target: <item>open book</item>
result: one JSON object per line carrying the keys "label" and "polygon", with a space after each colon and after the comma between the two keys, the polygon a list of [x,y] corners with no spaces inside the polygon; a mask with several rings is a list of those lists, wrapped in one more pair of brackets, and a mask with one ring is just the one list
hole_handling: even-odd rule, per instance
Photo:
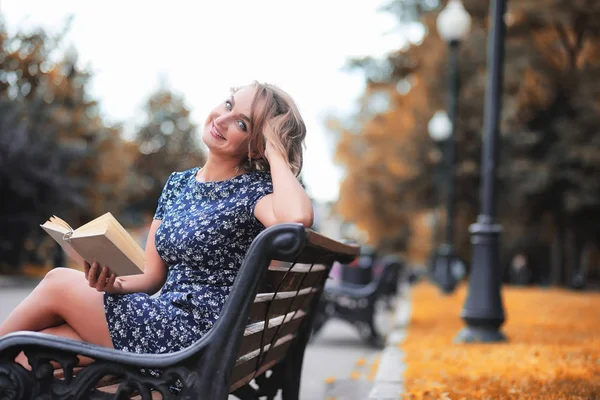
{"label": "open book", "polygon": [[95,259],[101,266],[107,266],[115,275],[120,276],[139,274],[143,273],[145,263],[143,250],[111,213],[107,213],[73,230],[65,221],[55,216],[52,217],[41,226],[65,251],[72,258],[80,265],[84,266],[84,260],[91,264]]}

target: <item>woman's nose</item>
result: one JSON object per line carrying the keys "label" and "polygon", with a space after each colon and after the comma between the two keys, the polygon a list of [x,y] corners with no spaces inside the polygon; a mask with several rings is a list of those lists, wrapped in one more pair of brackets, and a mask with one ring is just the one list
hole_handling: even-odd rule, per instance
{"label": "woman's nose", "polygon": [[220,115],[214,120],[216,125],[223,126],[227,123],[227,119],[226,115],[222,114],[223,115]]}

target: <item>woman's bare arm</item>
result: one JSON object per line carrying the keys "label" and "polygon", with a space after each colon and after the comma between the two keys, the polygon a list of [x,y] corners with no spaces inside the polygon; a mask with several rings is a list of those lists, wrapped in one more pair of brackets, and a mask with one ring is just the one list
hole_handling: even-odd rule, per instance
{"label": "woman's bare arm", "polygon": [[266,196],[259,200],[254,211],[255,217],[266,227],[281,223],[287,223],[291,222],[300,223],[307,227],[312,226],[314,216],[311,201],[301,184],[289,167],[288,163],[284,155],[271,148],[268,153],[269,162],[273,183],[273,193]]}

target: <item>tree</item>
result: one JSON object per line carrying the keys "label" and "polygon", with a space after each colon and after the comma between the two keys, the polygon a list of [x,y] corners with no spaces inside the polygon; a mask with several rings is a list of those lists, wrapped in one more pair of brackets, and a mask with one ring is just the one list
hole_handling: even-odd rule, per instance
{"label": "tree", "polygon": [[99,115],[97,102],[90,98],[87,87],[90,75],[76,67],[76,55],[72,50],[63,55],[59,50],[63,33],[53,38],[41,30],[9,36],[2,24],[0,31],[0,144],[0,191],[3,195],[0,210],[0,245],[3,249],[0,264],[19,266],[27,246],[37,249],[38,245],[26,246],[27,241],[39,242],[44,237],[38,225],[54,213],[64,217],[75,226],[105,211],[119,212],[126,197],[119,172],[128,170],[131,150],[126,148],[120,138],[120,128],[106,126]]}
{"label": "tree", "polygon": [[[53,207],[59,207],[78,198],[78,194],[71,182],[62,175],[62,169],[73,157],[73,153],[58,146],[45,138],[44,132],[30,131],[23,117],[23,110],[12,103],[2,99],[0,103],[0,193],[0,251],[1,256],[0,263],[15,266],[20,263],[24,243],[30,232],[40,222],[43,212],[47,218]],[[48,159],[48,154],[53,154],[52,158]]]}
{"label": "tree", "polygon": [[175,171],[180,171],[204,164],[206,158],[200,148],[196,126],[190,119],[190,111],[185,104],[184,98],[174,93],[163,84],[160,88],[150,96],[145,107],[146,117],[146,122],[139,130],[136,135],[135,142],[139,150],[135,161],[134,174],[140,188],[131,198],[132,207],[146,213],[154,213],[162,189],[170,174]]}
{"label": "tree", "polygon": [[[600,84],[597,79],[600,73],[600,5],[590,1],[543,0],[511,2],[506,16],[507,28],[504,97],[498,197],[500,218],[507,232],[504,242],[506,252],[517,243],[511,239],[518,236],[538,237],[537,241],[547,244],[555,242],[555,263],[560,268],[569,264],[577,271],[583,243],[598,243],[598,228],[589,222],[597,218],[600,205],[600,187],[597,180],[600,164],[600,134],[596,128],[600,122]],[[390,54],[385,62],[368,58],[351,61],[350,65],[364,69],[368,86],[361,100],[361,111],[352,118],[353,126],[341,126],[337,158],[349,170],[340,192],[339,211],[369,233],[374,242],[379,243],[397,232],[403,232],[416,213],[432,207],[433,179],[432,171],[440,157],[435,144],[428,138],[426,126],[434,111],[444,108],[447,94],[446,45],[436,33],[435,22],[439,7],[432,12],[421,9],[420,18],[427,31],[423,40]],[[456,172],[458,219],[458,232],[464,232],[479,208],[479,174],[486,68],[487,2],[463,0],[473,19],[472,34],[461,46],[459,112],[457,123],[457,159]],[[458,240],[459,252],[465,257],[470,256],[468,234],[463,234]],[[573,254],[569,263],[564,263],[561,253]],[[571,235],[571,242],[563,237]]]}
{"label": "tree", "polygon": [[521,133],[507,136],[506,147],[513,160],[503,170],[505,185],[514,187],[510,199],[522,209],[527,222],[545,221],[551,228],[553,246],[552,273],[550,278],[555,282],[570,281],[579,274],[582,252],[593,243],[598,243],[600,229],[591,222],[600,217],[600,187],[597,177],[600,172],[600,136],[597,130],[600,107],[600,85],[596,83],[600,72],[600,6],[591,2],[582,1],[572,2],[554,0],[547,3],[548,11],[541,14],[535,12],[537,6],[532,2],[526,2],[514,12],[513,23],[514,29],[530,32],[532,46],[539,50],[530,56],[530,64],[524,68],[522,82],[511,81],[512,89],[520,86],[514,97],[516,113],[507,122],[521,127]]}

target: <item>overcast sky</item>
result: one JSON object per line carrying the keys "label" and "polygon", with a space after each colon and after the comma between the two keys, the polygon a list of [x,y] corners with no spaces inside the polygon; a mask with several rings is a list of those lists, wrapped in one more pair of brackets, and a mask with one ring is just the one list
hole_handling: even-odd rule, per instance
{"label": "overcast sky", "polygon": [[41,26],[54,33],[63,27],[68,15],[75,17],[66,44],[73,44],[79,53],[81,66],[90,66],[93,73],[92,95],[100,101],[102,113],[108,121],[125,123],[126,132],[132,132],[144,119],[140,108],[163,76],[171,88],[183,95],[191,109],[194,122],[201,123],[207,112],[228,95],[229,88],[256,80],[277,84],[292,95],[298,104],[308,128],[304,177],[311,195],[319,201],[336,200],[342,171],[332,164],[333,146],[324,125],[324,118],[331,113],[341,114],[351,112],[365,84],[362,75],[345,73],[340,70],[350,56],[381,55],[390,50],[399,48],[403,42],[392,16],[377,11],[383,0],[323,0],[289,1],[285,0],[169,1],[107,0],[100,2],[68,0],[1,0],[0,8],[10,31]]}

